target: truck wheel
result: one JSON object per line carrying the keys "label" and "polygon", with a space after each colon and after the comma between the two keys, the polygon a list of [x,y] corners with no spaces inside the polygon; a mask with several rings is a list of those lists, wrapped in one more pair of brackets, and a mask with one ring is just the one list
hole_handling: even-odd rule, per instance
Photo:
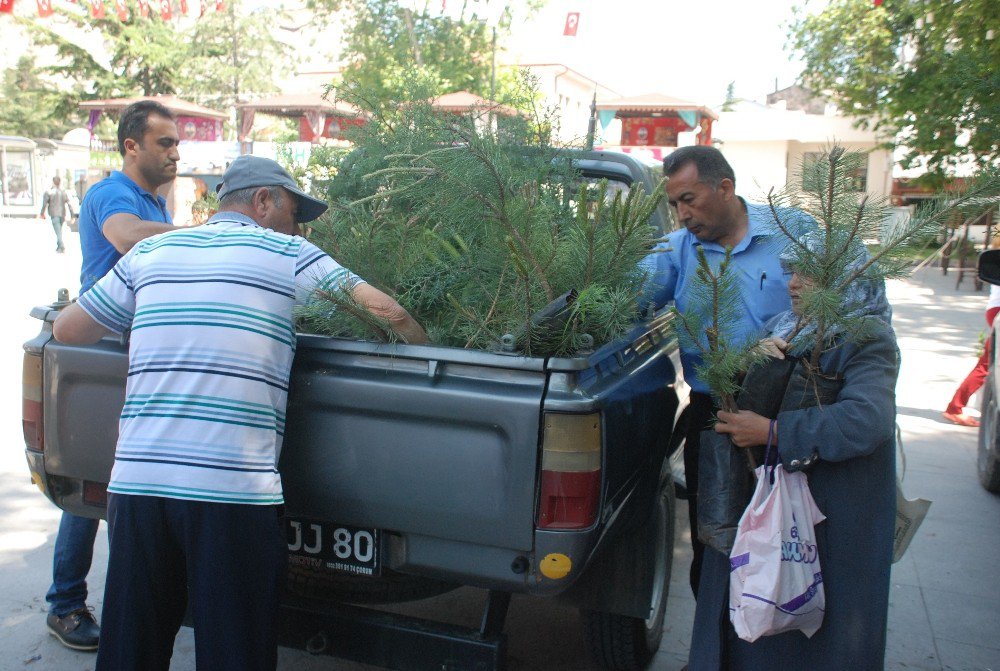
{"label": "truck wheel", "polygon": [[582,611],[586,637],[594,658],[603,668],[615,671],[631,671],[644,669],[658,649],[663,635],[664,620],[669,588],[673,554],[674,530],[674,487],[668,468],[661,480],[659,493],[651,524],[644,528],[651,531],[655,561],[655,574],[649,617],[645,620],[638,618],[609,613],[590,611]]}
{"label": "truck wheel", "polygon": [[991,371],[983,387],[981,410],[981,422],[978,435],[978,446],[977,469],[979,479],[983,487],[988,491],[995,493],[1000,493],[1000,460],[998,456],[1000,449],[998,430],[1000,422],[1000,414],[994,394],[994,371]]}
{"label": "truck wheel", "polygon": [[294,595],[307,598],[352,603],[390,603],[417,600],[434,596],[456,589],[459,585],[420,576],[413,576],[384,569],[382,575],[375,578],[347,575],[324,568],[290,565],[288,569],[287,590]]}

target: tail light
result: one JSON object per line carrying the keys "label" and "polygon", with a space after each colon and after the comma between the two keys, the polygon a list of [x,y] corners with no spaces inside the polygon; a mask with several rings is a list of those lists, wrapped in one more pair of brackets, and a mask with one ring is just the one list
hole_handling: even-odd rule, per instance
{"label": "tail light", "polygon": [[584,415],[545,413],[542,451],[542,465],[538,522],[538,527],[545,529],[582,529],[592,526],[596,520],[599,506],[601,483],[601,416],[597,413]]}
{"label": "tail light", "polygon": [[107,483],[103,483],[88,481],[84,481],[83,486],[83,499],[84,503],[94,506],[101,506],[106,507],[108,502]]}
{"label": "tail light", "polygon": [[38,355],[26,353],[23,360],[22,387],[22,425],[25,444],[28,449],[39,451],[44,449],[43,425],[42,420],[42,358]]}

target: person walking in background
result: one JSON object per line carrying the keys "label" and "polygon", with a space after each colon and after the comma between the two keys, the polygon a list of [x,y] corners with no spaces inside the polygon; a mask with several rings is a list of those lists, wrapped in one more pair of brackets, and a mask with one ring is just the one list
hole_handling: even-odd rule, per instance
{"label": "person walking in background", "polygon": [[96,667],[97,671],[165,671],[169,666],[175,637],[188,606],[194,623],[197,668],[218,671],[271,671],[276,667],[278,602],[287,560],[287,546],[280,509],[284,501],[278,466],[284,431],[287,392],[295,345],[293,308],[311,300],[315,289],[342,290],[363,309],[384,320],[404,342],[427,343],[425,330],[392,298],[355,275],[299,235],[299,224],[314,220],[328,208],[326,203],[307,195],[278,163],[261,157],[240,156],[227,169],[219,192],[220,211],[199,229],[180,228],[142,242],[76,303],[62,310],[52,329],[58,341],[81,344],[132,328],[128,378],[108,502],[110,549],[100,645]]}
{"label": "person walking in background", "polygon": [[[735,194],[735,173],[718,148],[704,146],[690,146],[675,150],[663,162],[667,196],[682,229],[672,232],[641,263],[649,278],[644,299],[658,310],[672,300],[679,311],[689,310],[696,300],[690,289],[698,268],[697,250],[702,248],[714,266],[725,255],[727,247],[732,249],[731,262],[736,269],[742,301],[742,319],[724,336],[738,343],[757,338],[766,320],[790,308],[787,281],[777,255],[788,242],[783,233],[775,226],[768,206],[748,203]],[[702,360],[697,349],[682,346],[681,357],[685,380],[691,385],[690,405],[687,416],[684,462],[693,554],[690,577],[691,589],[697,598],[700,568],[705,546],[697,538],[697,504],[700,433],[707,428],[717,408],[706,384],[695,373]],[[798,210],[785,210],[789,224],[794,228],[816,226],[812,218]]]}
{"label": "person walking in background", "polygon": [[[171,111],[155,101],[142,101],[126,107],[121,116],[118,128],[118,147],[123,159],[123,168],[95,185],[87,192],[80,209],[79,230],[82,250],[81,297],[112,268],[123,255],[144,238],[173,229],[165,200],[156,194],[156,189],[174,180],[177,169],[179,136]],[[86,579],[91,566],[98,521],[64,512],[56,536],[53,563],[53,582],[46,596],[50,607],[46,628],[64,645],[75,650],[94,651],[98,648],[100,629],[86,602],[88,594]]]}
{"label": "person walking in background", "polygon": [[61,188],[61,180],[59,176],[54,176],[52,182],[52,187],[44,193],[39,217],[44,219],[47,212],[56,236],[56,253],[63,253],[65,249],[62,237],[63,224],[66,220],[67,211],[71,216],[77,216],[73,211],[68,193]]}
{"label": "person walking in background", "polygon": [[964,426],[975,427],[979,426],[979,420],[964,414],[964,410],[970,398],[983,384],[988,373],[992,342],[992,326],[995,318],[1000,308],[1000,286],[991,285],[985,316],[987,325],[991,333],[983,344],[983,351],[976,365],[959,386],[943,414],[944,418],[953,423]]}

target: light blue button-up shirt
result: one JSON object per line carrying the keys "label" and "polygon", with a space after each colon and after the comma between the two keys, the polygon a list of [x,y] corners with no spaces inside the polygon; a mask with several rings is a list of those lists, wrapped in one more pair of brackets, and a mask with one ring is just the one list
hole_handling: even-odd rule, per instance
{"label": "light blue button-up shirt", "polygon": [[[764,323],[777,314],[791,308],[787,287],[788,277],[784,273],[777,255],[790,241],[775,224],[768,205],[744,203],[749,218],[747,235],[733,248],[730,271],[735,274],[742,301],[739,320],[724,331],[723,335],[731,344],[742,344],[761,337]],[[684,228],[671,233],[641,263],[648,276],[644,300],[658,309],[673,301],[680,312],[685,313],[692,308],[691,287],[698,264],[697,247],[702,247],[711,266],[717,269],[725,254],[725,247],[713,242],[701,242]],[[697,377],[696,371],[702,362],[700,351],[691,347],[681,347],[681,357],[685,378],[695,392],[709,393],[707,386]],[[793,233],[801,234],[816,224],[811,217],[795,209],[784,209],[779,212],[783,222]]]}

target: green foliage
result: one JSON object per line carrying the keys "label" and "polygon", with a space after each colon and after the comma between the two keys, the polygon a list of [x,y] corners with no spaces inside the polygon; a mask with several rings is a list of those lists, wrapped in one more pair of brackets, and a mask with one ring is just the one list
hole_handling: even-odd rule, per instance
{"label": "green foliage", "polygon": [[[174,22],[164,21],[154,9],[143,19],[133,6],[131,19],[122,23],[112,11],[102,19],[93,19],[85,13],[58,8],[55,16],[42,22],[17,16],[18,23],[28,31],[35,45],[54,49],[55,64],[30,74],[21,64],[11,75],[15,86],[50,79],[63,82],[58,86],[28,87],[18,95],[4,89],[5,126],[31,129],[40,109],[53,111],[38,122],[47,127],[59,127],[55,120],[64,118],[71,128],[84,120],[77,106],[81,100],[164,94],[175,94],[224,109],[249,92],[272,92],[275,88],[274,75],[290,65],[289,48],[271,36],[274,8],[263,8],[250,14],[243,10],[240,0],[226,1],[224,12],[206,12],[190,30],[180,30]],[[98,37],[108,58],[98,58],[92,50],[83,47]]]}
{"label": "green foliage", "polygon": [[[637,264],[650,247],[653,234],[647,223],[663,191],[644,196],[640,188],[619,189],[584,179],[574,170],[564,151],[548,146],[534,123],[492,125],[488,112],[477,118],[437,114],[425,102],[388,103],[359,88],[350,101],[367,109],[374,119],[355,138],[360,149],[345,159],[327,194],[332,206],[330,214],[314,225],[313,241],[369,282],[393,295],[422,323],[434,343],[480,349],[499,349],[506,334],[509,345],[531,356],[570,354],[620,337],[638,317],[637,298],[643,278]],[[307,314],[308,325],[325,333],[357,336],[370,330],[348,311],[320,303]],[[407,100],[424,100],[419,80],[407,94]],[[550,305],[550,319],[535,315]]]}
{"label": "green foliage", "polygon": [[353,9],[353,27],[347,35],[342,57],[348,64],[343,76],[383,99],[399,99],[405,91],[408,75],[415,72],[434,83],[433,94],[465,90],[488,96],[491,67],[491,33],[484,23],[474,22],[463,23],[425,11],[417,12],[403,7],[394,0],[363,0],[355,3]]}
{"label": "green foliage", "polygon": [[250,13],[245,12],[239,0],[227,1],[222,12],[206,12],[185,37],[188,48],[186,68],[191,77],[184,91],[194,94],[201,103],[217,109],[229,109],[249,93],[266,94],[276,90],[275,75],[291,69],[290,47],[272,36],[272,24],[281,17],[281,12],[272,7],[261,7]]}
{"label": "green foliage", "polygon": [[727,248],[723,258],[714,268],[700,245],[697,248],[698,266],[689,288],[691,296],[690,307],[684,312],[672,308],[678,322],[678,337],[682,347],[700,352],[703,362],[695,368],[699,379],[703,381],[724,410],[732,412],[736,409],[734,397],[739,389],[738,378],[763,357],[755,340],[739,346],[725,338],[725,333],[732,331],[731,325],[740,322],[743,305],[738,281],[731,270],[731,248]]}
{"label": "green foliage", "polygon": [[0,100],[4,112],[0,119],[0,133],[38,138],[43,137],[60,137],[83,119],[78,109],[69,114],[60,104],[62,96],[34,65],[35,58],[31,55],[22,55],[15,66],[4,72]]}
{"label": "green foliage", "polygon": [[81,96],[96,98],[107,98],[140,95],[168,94],[178,92],[187,83],[186,56],[186,41],[171,22],[164,21],[153,11],[147,19],[134,18],[124,24],[111,12],[102,19],[95,19],[70,11],[59,11],[59,20],[69,27],[69,32],[90,36],[99,35],[109,56],[107,61],[100,61],[77,40],[66,37],[66,30],[54,31],[48,24],[24,19],[19,20],[29,31],[36,44],[54,47],[58,64],[47,69],[53,74],[64,77],[75,84],[74,90],[69,92],[67,97]]}
{"label": "green foliage", "polygon": [[[799,323],[789,338],[791,351],[808,351],[814,370],[818,365],[819,357],[831,344],[834,332],[847,341],[864,342],[876,326],[860,304],[855,288],[859,282],[883,283],[885,279],[908,276],[913,252],[926,236],[938,230],[944,222],[956,216],[977,217],[985,210],[995,206],[1000,194],[1000,174],[996,170],[982,173],[965,192],[946,194],[919,212],[919,216],[890,223],[887,199],[855,193],[852,182],[852,173],[858,164],[867,160],[865,153],[845,151],[836,145],[822,154],[822,159],[801,166],[802,179],[792,182],[807,186],[768,194],[776,223],[790,239],[790,267],[812,285],[802,292]],[[818,244],[807,244],[791,232],[779,213],[781,208],[793,203],[813,216],[819,225]]]}
{"label": "green foliage", "polygon": [[790,45],[804,58],[803,84],[832,97],[846,113],[856,115],[908,148],[904,168],[924,160],[940,185],[942,176],[964,160],[966,154],[982,167],[1000,158],[1000,5],[993,0],[891,0],[876,8],[869,0],[831,0],[821,13],[798,17],[790,30]]}
{"label": "green foliage", "polygon": [[[798,324],[788,336],[789,352],[806,354],[808,361],[807,370],[818,371],[819,357],[824,351],[842,341],[864,342],[878,326],[864,301],[872,301],[871,294],[858,292],[859,282],[877,288],[888,278],[907,276],[913,250],[924,237],[955,216],[977,217],[1000,202],[1000,171],[985,171],[962,193],[947,193],[913,218],[889,223],[887,200],[856,192],[853,175],[857,166],[867,160],[866,154],[833,146],[818,159],[801,165],[798,176],[785,190],[768,193],[774,225],[784,233],[788,247],[782,254],[791,269],[810,284],[801,293]],[[696,370],[725,409],[732,410],[741,375],[766,357],[756,340],[738,346],[724,337],[741,318],[739,289],[730,264],[730,249],[717,267],[713,267],[699,247],[698,268],[691,286],[691,309],[677,315],[681,345],[700,351],[704,363]],[[791,206],[812,215],[819,227],[802,237],[799,215]]]}

